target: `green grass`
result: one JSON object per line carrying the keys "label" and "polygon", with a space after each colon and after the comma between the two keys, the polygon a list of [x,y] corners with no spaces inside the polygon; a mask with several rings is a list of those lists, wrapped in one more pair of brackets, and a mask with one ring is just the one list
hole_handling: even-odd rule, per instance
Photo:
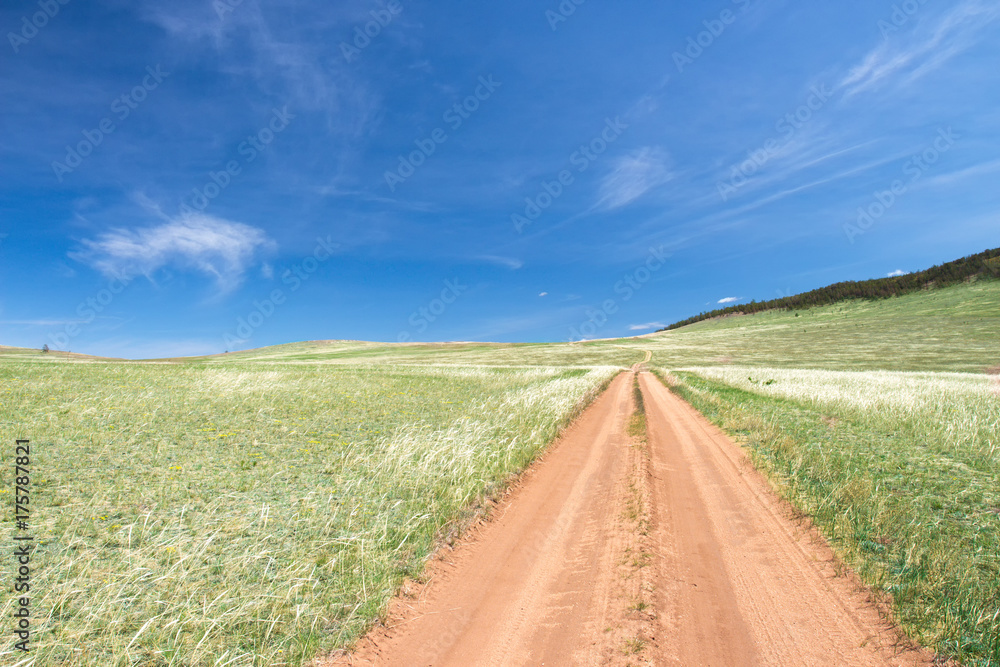
{"label": "green grass", "polygon": [[619,345],[599,343],[582,343],[572,344],[558,343],[524,344],[472,343],[391,344],[344,341],[327,341],[290,344],[206,358],[204,363],[225,364],[240,361],[287,363],[319,363],[338,364],[377,363],[435,365],[539,366],[591,367],[601,365],[629,366],[642,360],[644,354],[641,350]]}
{"label": "green grass", "polygon": [[[476,503],[529,463],[579,407],[617,372],[616,368],[578,369],[422,368],[403,366],[227,365],[8,362],[0,365],[0,431],[33,440],[33,531],[40,544],[34,558],[35,664],[86,665],[298,665],[321,651],[346,645],[378,617],[404,576],[416,576],[436,540],[459,524]],[[13,599],[0,600],[0,615],[11,617]],[[9,447],[0,454],[3,470],[12,469]],[[8,512],[0,524],[8,535],[14,530]],[[0,657],[10,665],[12,644],[6,644]]]}
{"label": "green grass", "polygon": [[628,656],[632,656],[640,654],[645,649],[646,641],[641,638],[637,637],[635,638],[631,638],[623,642],[621,649],[622,654]]}
{"label": "green grass", "polygon": [[638,381],[638,375],[634,375],[632,391],[634,407],[628,423],[627,430],[628,435],[636,441],[640,443],[645,443],[647,438],[647,419],[645,409],[643,396]]}
{"label": "green grass", "polygon": [[817,372],[725,367],[673,372],[682,384],[671,387],[710,419],[745,442],[757,464],[777,482],[783,494],[815,521],[841,556],[877,591],[890,595],[896,617],[912,637],[969,665],[1000,666],[1000,382],[982,375]]}

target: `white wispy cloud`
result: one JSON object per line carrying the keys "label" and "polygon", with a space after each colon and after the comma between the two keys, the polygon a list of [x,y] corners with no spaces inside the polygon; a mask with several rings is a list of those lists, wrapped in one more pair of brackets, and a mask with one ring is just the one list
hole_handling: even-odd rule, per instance
{"label": "white wispy cloud", "polygon": [[39,327],[48,327],[63,326],[75,324],[84,324],[88,321],[81,319],[37,319],[33,320],[0,320],[0,324]]}
{"label": "white wispy cloud", "polygon": [[843,171],[824,176],[816,180],[765,195],[738,207],[726,208],[716,212],[696,221],[698,226],[703,226],[710,222],[738,217],[772,203],[811,189],[839,181],[894,162],[913,153],[906,151],[900,151],[863,164],[852,166]]}
{"label": "white wispy cloud", "polygon": [[907,36],[895,33],[873,50],[840,81],[848,96],[879,87],[895,77],[903,76],[903,83],[909,83],[932,71],[976,43],[982,28],[1000,17],[1000,7],[997,3],[980,0],[968,0],[958,4],[933,23],[926,21],[920,24]]}
{"label": "white wispy cloud", "polygon": [[433,203],[421,201],[411,201],[387,197],[357,189],[343,189],[335,183],[315,187],[311,190],[324,197],[355,199],[359,201],[383,204],[402,209],[425,212],[440,212],[440,206]]}
{"label": "white wispy cloud", "polygon": [[480,256],[478,259],[485,262],[505,267],[511,270],[516,270],[521,268],[525,265],[522,260],[516,258],[486,255],[488,256]]}
{"label": "white wispy cloud", "polygon": [[244,224],[230,221],[203,214],[198,214],[178,219],[169,219],[161,225],[133,230],[115,229],[101,235],[95,240],[83,240],[83,250],[71,253],[71,257],[88,265],[109,276],[116,276],[124,273],[149,277],[158,269],[170,266],[198,271],[214,278],[221,293],[230,291],[241,283],[246,272],[260,252],[274,249],[276,245],[263,230]]}
{"label": "white wispy cloud", "polygon": [[[328,130],[353,137],[367,132],[381,109],[381,98],[366,81],[353,75],[351,66],[344,62],[337,44],[342,36],[350,36],[354,27],[372,20],[367,14],[359,15],[347,6],[326,6],[302,17],[316,30],[339,36],[330,42],[302,43],[282,20],[274,20],[276,13],[257,3],[192,2],[160,3],[146,1],[141,11],[144,20],[160,27],[183,48],[192,50],[209,45],[215,58],[206,60],[228,76],[242,77],[254,81],[262,91],[290,105],[293,113],[305,109],[326,113]],[[204,53],[196,50],[193,55],[204,58]]]}
{"label": "white wispy cloud", "polygon": [[887,277],[898,277],[906,275],[908,275],[910,272],[899,269],[900,270],[897,270],[887,274]]}
{"label": "white wispy cloud", "polygon": [[1000,170],[1000,159],[981,163],[956,171],[939,175],[925,180],[922,184],[923,187],[946,186],[952,186],[965,180],[993,173]]}
{"label": "white wispy cloud", "polygon": [[629,331],[637,331],[656,330],[664,328],[668,325],[660,322],[649,322],[651,323],[639,324],[634,324],[629,326]]}
{"label": "white wispy cloud", "polygon": [[716,303],[721,304],[727,304],[739,302],[742,299],[739,297],[727,297],[721,299]]}
{"label": "white wispy cloud", "polygon": [[88,325],[88,331],[111,331],[119,328],[129,320],[121,317],[104,315],[99,315],[94,319],[71,318],[46,318],[28,319],[0,320],[0,324],[5,325],[32,327],[42,327],[49,328],[76,325]]}
{"label": "white wispy cloud", "polygon": [[666,153],[657,147],[645,147],[620,158],[615,162],[611,170],[601,182],[597,207],[604,210],[610,210],[622,207],[636,200],[650,190],[670,180],[671,174],[668,167],[669,159]]}

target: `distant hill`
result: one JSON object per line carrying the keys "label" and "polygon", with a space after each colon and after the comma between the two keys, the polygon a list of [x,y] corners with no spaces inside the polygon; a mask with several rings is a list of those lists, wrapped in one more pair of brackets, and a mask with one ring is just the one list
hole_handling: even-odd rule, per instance
{"label": "distant hill", "polygon": [[705,320],[728,315],[749,314],[778,309],[797,310],[826,305],[849,300],[871,300],[884,299],[929,289],[937,289],[954,285],[978,278],[1000,278],[1000,247],[917,272],[904,275],[863,281],[846,281],[800,294],[771,300],[732,306],[703,313],[672,324],[658,331],[673,330]]}
{"label": "distant hill", "polygon": [[36,348],[25,348],[0,345],[0,358],[23,361],[24,360],[37,360],[41,361],[48,360],[78,361],[97,360],[117,360],[114,358],[108,358],[90,355],[54,350],[46,352]]}

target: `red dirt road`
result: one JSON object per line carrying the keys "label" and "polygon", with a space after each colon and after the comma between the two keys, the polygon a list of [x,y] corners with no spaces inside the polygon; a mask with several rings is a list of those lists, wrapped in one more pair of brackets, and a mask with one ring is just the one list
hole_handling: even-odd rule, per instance
{"label": "red dirt road", "polygon": [[429,566],[427,585],[394,601],[387,624],[372,631],[354,653],[325,664],[352,665],[718,665],[931,665],[932,655],[900,646],[897,632],[885,623],[852,577],[837,576],[832,553],[814,532],[800,525],[734,443],[648,373],[639,374],[648,420],[648,443],[634,442],[625,432],[632,409],[632,374],[625,373],[571,426],[498,507],[490,521],[481,524]]}

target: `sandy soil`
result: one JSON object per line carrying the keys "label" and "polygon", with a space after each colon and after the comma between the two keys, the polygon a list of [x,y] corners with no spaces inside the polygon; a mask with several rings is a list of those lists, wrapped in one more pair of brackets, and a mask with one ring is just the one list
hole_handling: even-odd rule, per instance
{"label": "sandy soil", "polygon": [[648,373],[639,374],[648,416],[648,442],[634,442],[625,433],[632,407],[632,373],[625,373],[572,425],[497,507],[490,520],[474,527],[454,548],[445,549],[429,565],[425,585],[407,585],[391,606],[387,623],[374,628],[353,653],[317,663],[323,665],[719,665],[932,665],[932,655],[909,647],[881,616],[858,581],[837,565],[827,545],[775,496],[738,446]]}

